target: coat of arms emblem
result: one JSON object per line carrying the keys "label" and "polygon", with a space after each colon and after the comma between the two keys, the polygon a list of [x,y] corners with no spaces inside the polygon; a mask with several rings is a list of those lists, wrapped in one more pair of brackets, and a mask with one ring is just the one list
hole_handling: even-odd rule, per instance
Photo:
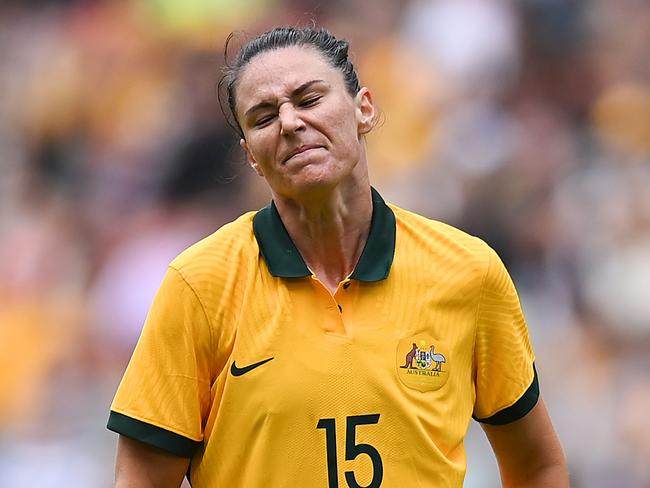
{"label": "coat of arms emblem", "polygon": [[406,386],[422,391],[428,391],[435,390],[443,386],[448,377],[448,354],[447,349],[441,341],[437,341],[424,333],[419,335],[403,339],[398,343],[397,360],[397,374]]}

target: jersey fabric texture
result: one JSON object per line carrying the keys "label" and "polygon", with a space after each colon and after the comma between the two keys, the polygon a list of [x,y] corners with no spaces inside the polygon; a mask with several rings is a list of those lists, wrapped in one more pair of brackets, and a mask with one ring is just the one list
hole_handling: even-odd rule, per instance
{"label": "jersey fabric texture", "polygon": [[537,402],[539,390],[527,328],[513,283],[496,253],[481,240],[449,226],[387,204],[373,188],[373,212],[369,239],[354,272],[339,285],[334,295],[310,272],[289,236],[274,205],[244,215],[183,252],[170,265],[112,405],[107,428],[191,460],[189,476],[194,487],[433,487],[462,487],[466,464],[463,442],[471,418],[499,425],[523,417]]}

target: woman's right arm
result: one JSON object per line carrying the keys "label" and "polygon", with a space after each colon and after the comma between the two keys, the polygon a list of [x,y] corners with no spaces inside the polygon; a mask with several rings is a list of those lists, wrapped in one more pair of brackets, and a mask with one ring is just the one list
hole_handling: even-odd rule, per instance
{"label": "woman's right arm", "polygon": [[115,472],[115,488],[179,488],[188,470],[190,459],[176,456],[138,441],[133,440],[120,434],[118,441]]}

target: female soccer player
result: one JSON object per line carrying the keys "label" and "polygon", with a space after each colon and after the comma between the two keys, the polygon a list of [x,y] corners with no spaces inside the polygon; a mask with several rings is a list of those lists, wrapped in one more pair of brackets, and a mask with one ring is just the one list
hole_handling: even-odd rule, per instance
{"label": "female soccer player", "polygon": [[186,473],[195,487],[352,487],[462,487],[466,466],[463,440],[472,417],[482,423],[498,460],[504,487],[564,487],[568,485],[565,459],[540,395],[532,348],[515,289],[499,258],[483,241],[448,226],[388,204],[370,184],[364,137],[377,123],[371,90],[361,86],[348,55],[348,44],[323,30],[277,28],[246,43],[223,80],[249,166],[268,182],[273,202],[261,211],[247,213],[182,253],[170,265],[110,411],[109,428],[119,433],[116,473],[117,487],[178,487]]}

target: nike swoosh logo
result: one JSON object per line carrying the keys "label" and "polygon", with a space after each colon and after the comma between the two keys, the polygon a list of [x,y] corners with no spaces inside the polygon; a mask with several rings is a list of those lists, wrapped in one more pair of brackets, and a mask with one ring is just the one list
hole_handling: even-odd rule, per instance
{"label": "nike swoosh logo", "polygon": [[264,364],[275,358],[271,357],[244,367],[240,368],[236,366],[235,361],[232,363],[230,371],[233,376],[239,376],[243,375]]}

